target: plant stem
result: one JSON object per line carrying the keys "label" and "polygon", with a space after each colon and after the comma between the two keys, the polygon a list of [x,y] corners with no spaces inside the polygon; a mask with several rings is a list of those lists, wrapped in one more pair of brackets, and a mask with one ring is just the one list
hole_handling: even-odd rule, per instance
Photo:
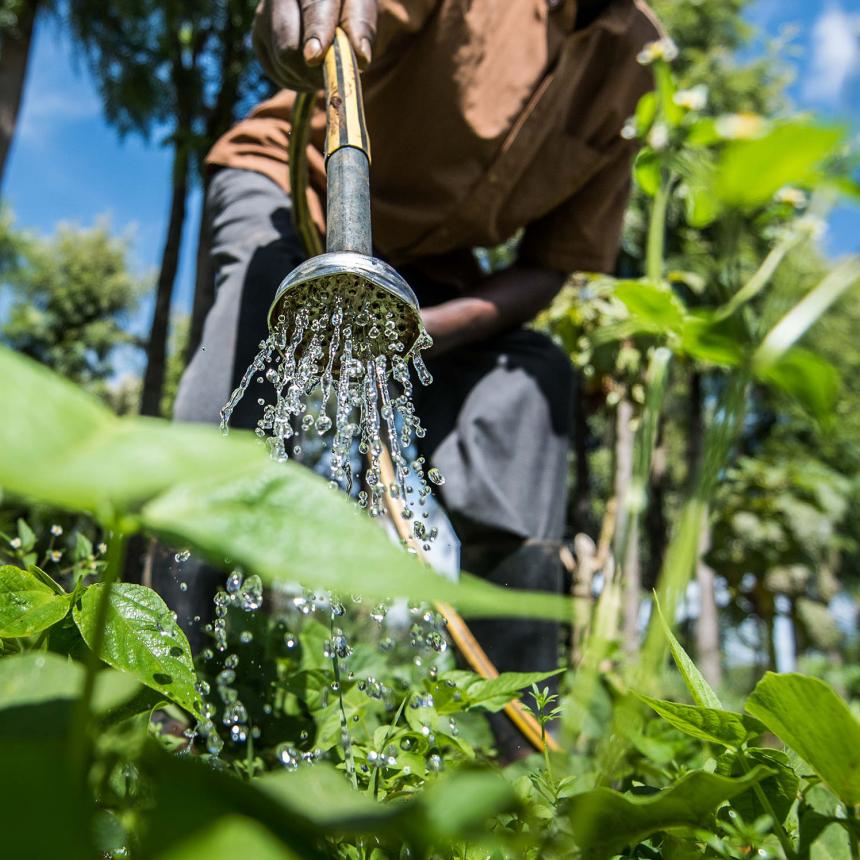
{"label": "plant stem", "polygon": [[101,654],[110,603],[110,596],[113,583],[120,577],[124,564],[127,535],[120,530],[118,524],[114,524],[105,567],[101,580],[103,586],[96,612],[95,626],[89,650],[83,687],[81,694],[77,701],[70,734],[70,752],[72,765],[84,783],[86,779],[91,748],[91,739],[89,735],[89,726],[92,714],[92,701],[96,679],[101,663]]}
{"label": "plant stem", "polygon": [[658,188],[654,198],[647,237],[646,254],[646,277],[653,282],[657,282],[662,279],[664,264],[664,245],[665,223],[671,183],[664,178]]}
{"label": "plant stem", "polygon": [[[775,833],[779,841],[787,860],[796,860],[797,856],[789,838],[781,822],[777,816],[770,801],[762,789],[759,783],[753,784],[753,790],[762,807],[772,820]],[[745,773],[749,774],[752,770],[743,750],[738,749],[738,758]]]}

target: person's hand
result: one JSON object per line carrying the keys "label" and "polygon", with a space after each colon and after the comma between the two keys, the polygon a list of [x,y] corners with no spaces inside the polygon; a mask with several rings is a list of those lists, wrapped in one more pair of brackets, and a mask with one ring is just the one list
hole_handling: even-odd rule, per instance
{"label": "person's hand", "polygon": [[280,86],[299,91],[315,91],[324,87],[321,64],[333,40],[336,27],[340,26],[346,33],[362,68],[370,62],[377,21],[378,0],[261,0],[256,11],[252,35],[255,50],[266,73]]}

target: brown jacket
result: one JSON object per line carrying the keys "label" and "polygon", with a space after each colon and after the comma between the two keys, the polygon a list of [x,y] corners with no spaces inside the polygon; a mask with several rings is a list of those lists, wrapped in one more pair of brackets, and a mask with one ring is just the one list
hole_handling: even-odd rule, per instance
{"label": "brown jacket", "polygon": [[[633,145],[620,137],[620,128],[652,81],[649,71],[635,60],[643,45],[663,35],[651,11],[639,0],[614,0],[586,27],[575,29],[576,0],[382,0],[373,62],[363,76],[364,98],[372,150],[371,171],[374,243],[378,252],[396,265],[480,246],[494,246],[524,227],[520,255],[524,263],[566,271],[611,269],[617,252],[622,218],[629,192]],[[253,170],[265,174],[288,191],[287,149],[293,93],[284,90],[260,106],[215,144],[207,163]],[[321,222],[325,179],[322,146],[324,116],[319,110],[314,118],[309,158],[311,175],[311,212]]]}

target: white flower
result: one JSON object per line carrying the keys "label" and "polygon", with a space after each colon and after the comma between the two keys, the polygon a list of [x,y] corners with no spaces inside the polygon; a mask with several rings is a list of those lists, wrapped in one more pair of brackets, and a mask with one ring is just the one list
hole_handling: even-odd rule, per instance
{"label": "white flower", "polygon": [[57,538],[63,534],[63,527],[57,524],[53,524],[50,529],[50,533]]}
{"label": "white flower", "polygon": [[664,149],[667,145],[669,141],[669,134],[668,127],[663,123],[656,123],[652,128],[648,136],[648,142],[653,149],[659,151]]}
{"label": "white flower", "polygon": [[737,113],[735,114],[728,114],[718,117],[715,124],[715,129],[720,136],[726,139],[738,139],[745,140],[758,137],[767,131],[768,125],[765,119],[758,114],[748,113]]}
{"label": "white flower", "polygon": [[49,557],[52,562],[58,562],[61,560],[63,553],[59,550],[53,550],[49,552]]}
{"label": "white flower", "polygon": [[688,110],[698,111],[703,109],[707,103],[708,93],[708,87],[702,83],[692,88],[676,92],[673,98],[674,103]]}
{"label": "white flower", "polygon": [[824,219],[817,216],[810,215],[806,215],[794,221],[794,227],[799,231],[807,233],[813,239],[818,239],[822,237],[827,229],[827,225]]}
{"label": "white flower", "polygon": [[660,59],[670,62],[674,60],[678,55],[678,49],[674,42],[667,36],[659,40],[650,42],[646,44],[637,56],[637,61],[643,65],[648,65]]}
{"label": "white flower", "polygon": [[22,545],[22,541],[18,536],[9,540],[10,546],[14,549],[20,549]]}
{"label": "white flower", "polygon": [[103,542],[102,542],[97,545],[97,550],[99,554],[104,555],[107,551],[107,545]]}
{"label": "white flower", "polygon": [[637,136],[637,125],[635,119],[632,117],[626,120],[621,130],[620,134],[622,138],[629,140],[635,139]]}
{"label": "white flower", "polygon": [[775,199],[777,202],[790,204],[796,208],[801,208],[806,204],[807,200],[805,192],[799,189],[789,186],[785,186],[776,192]]}

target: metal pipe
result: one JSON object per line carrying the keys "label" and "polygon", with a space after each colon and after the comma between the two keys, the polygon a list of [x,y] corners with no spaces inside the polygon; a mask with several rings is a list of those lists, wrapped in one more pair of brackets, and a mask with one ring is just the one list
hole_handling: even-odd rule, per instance
{"label": "metal pipe", "polygon": [[369,181],[369,162],[365,152],[352,146],[345,146],[336,150],[327,160],[327,203],[326,248],[327,252],[349,251],[368,256],[372,255],[371,217]]}

